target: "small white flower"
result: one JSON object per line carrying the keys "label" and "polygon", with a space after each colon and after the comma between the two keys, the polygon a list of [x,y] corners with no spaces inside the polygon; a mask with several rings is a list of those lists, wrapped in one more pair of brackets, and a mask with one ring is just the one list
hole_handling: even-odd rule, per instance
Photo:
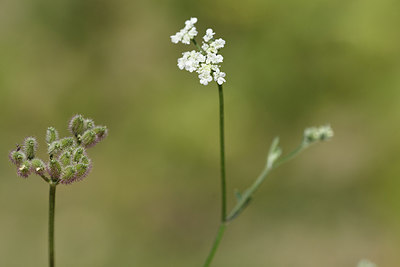
{"label": "small white flower", "polygon": [[203,74],[205,75],[201,74],[199,76],[200,82],[201,84],[206,85],[213,80],[211,75]]}
{"label": "small white flower", "polygon": [[190,19],[185,21],[185,29],[189,30],[191,30],[189,29],[193,27],[196,22],[197,24],[197,18],[193,17],[191,18]]}
{"label": "small white flower", "polygon": [[206,30],[206,34],[203,38],[205,42],[209,42],[213,37],[215,34],[211,28],[210,28]]}
{"label": "small white flower", "polygon": [[176,34],[171,36],[171,41],[176,44],[177,43],[181,41],[185,33],[185,32],[186,31],[182,30],[176,33]]}
{"label": "small white flower", "polygon": [[215,72],[214,70],[213,76],[214,74],[214,80],[220,85],[221,85],[225,82],[227,81],[223,78],[227,75],[223,72],[221,72],[218,68]]}
{"label": "small white flower", "polygon": [[210,45],[215,47],[215,49],[219,49],[223,48],[225,44],[225,40],[224,40],[220,38],[218,39],[211,43],[212,44]]}

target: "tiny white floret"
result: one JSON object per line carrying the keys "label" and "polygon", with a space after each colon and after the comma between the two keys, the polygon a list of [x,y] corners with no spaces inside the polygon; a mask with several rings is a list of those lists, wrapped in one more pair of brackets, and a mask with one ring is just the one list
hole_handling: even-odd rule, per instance
{"label": "tiny white floret", "polygon": [[209,42],[213,37],[215,34],[211,28],[210,28],[206,30],[206,35],[204,35],[203,39],[205,42]]}

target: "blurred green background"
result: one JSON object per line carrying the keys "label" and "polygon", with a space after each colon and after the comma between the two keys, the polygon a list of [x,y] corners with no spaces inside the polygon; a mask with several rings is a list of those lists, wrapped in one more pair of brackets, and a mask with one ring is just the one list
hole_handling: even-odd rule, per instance
{"label": "blurred green background", "polygon": [[209,26],[228,43],[221,53],[225,58],[222,69],[228,74],[225,87],[227,164],[229,207],[234,205],[234,189],[245,189],[261,171],[272,137],[279,135],[285,152],[297,146],[305,127],[330,123],[337,134],[332,141],[312,147],[299,157],[273,173],[257,193],[252,205],[227,230],[212,266],[330,267],[355,266],[359,259],[368,258],[382,266],[399,266],[400,230],[400,67],[399,0],[301,1],[256,0],[240,1],[217,0],[195,1],[60,0],[1,0],[0,5],[0,148],[2,154],[0,165],[0,266],[47,266],[47,210],[48,187],[37,175],[25,180],[18,177],[7,158],[8,152],[26,136],[36,136],[40,143],[39,154],[45,158],[44,136],[46,127],[55,126],[62,136],[68,135],[67,122],[73,114],[81,113],[110,128],[109,138],[88,152],[94,161],[93,172],[81,183],[58,187],[56,207],[56,259],[59,266],[200,266],[208,253],[218,226],[219,208],[218,95],[216,85],[202,86],[195,75],[178,70],[175,62],[182,52],[194,47],[171,44],[169,36],[182,28],[185,20],[192,16],[197,17],[200,38]]}

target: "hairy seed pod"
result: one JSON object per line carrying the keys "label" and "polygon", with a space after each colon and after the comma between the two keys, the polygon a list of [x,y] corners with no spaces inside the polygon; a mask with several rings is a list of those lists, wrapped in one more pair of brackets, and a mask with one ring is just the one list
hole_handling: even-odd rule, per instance
{"label": "hairy seed pod", "polygon": [[75,145],[75,143],[74,138],[70,137],[66,137],[68,138],[64,138],[60,140],[61,149],[63,150],[67,148]]}
{"label": "hairy seed pod", "polygon": [[60,141],[55,141],[51,143],[48,147],[48,153],[50,156],[58,154],[62,150],[62,146]]}
{"label": "hairy seed pod", "polygon": [[85,119],[84,123],[85,127],[84,126],[85,130],[85,131],[91,129],[95,127],[95,124],[93,120],[91,119]]}
{"label": "hairy seed pod", "polygon": [[24,152],[16,150],[9,152],[9,158],[11,162],[18,166],[21,165],[22,162],[26,160],[26,156]]}
{"label": "hairy seed pod", "polygon": [[35,155],[37,147],[37,142],[35,138],[33,137],[27,137],[24,142],[24,146],[23,147],[24,153],[25,153],[28,160],[33,160],[31,159],[35,158]]}
{"label": "hairy seed pod", "polygon": [[27,178],[31,173],[31,163],[27,160],[26,160],[22,162],[20,166],[18,166],[17,173],[20,176],[24,178]]}
{"label": "hairy seed pod", "polygon": [[43,161],[37,158],[36,158],[31,161],[31,170],[37,174],[39,175],[43,175],[46,169],[45,165]]}
{"label": "hairy seed pod", "polygon": [[84,155],[85,149],[81,147],[78,147],[73,153],[73,161],[77,163],[79,163],[80,160],[83,155]]}
{"label": "hairy seed pod", "polygon": [[66,166],[63,171],[62,174],[60,182],[64,184],[68,184],[73,182],[75,180],[76,176],[76,170],[74,166],[72,165],[68,165],[70,166]]}
{"label": "hairy seed pod", "polygon": [[48,127],[47,131],[46,132],[46,141],[48,145],[57,140],[58,140],[58,134],[57,130],[53,127]]}
{"label": "hairy seed pod", "polygon": [[90,165],[88,164],[80,163],[76,165],[76,173],[77,179],[81,179],[87,176],[90,170]]}
{"label": "hairy seed pod", "polygon": [[81,143],[84,147],[88,148],[94,146],[98,141],[96,133],[94,130],[88,130],[82,135],[81,139]]}
{"label": "hairy seed pod", "polygon": [[107,127],[103,126],[98,126],[93,129],[95,133],[97,138],[97,142],[98,142],[102,140],[106,137],[107,137],[108,133],[108,131]]}
{"label": "hairy seed pod", "polygon": [[48,172],[52,179],[58,179],[60,176],[62,172],[62,168],[60,163],[59,161],[55,159],[51,159],[48,165]]}
{"label": "hairy seed pod", "polygon": [[72,160],[72,153],[70,151],[66,151],[62,153],[59,158],[60,163],[64,166],[70,165]]}
{"label": "hairy seed pod", "polygon": [[79,163],[81,163],[89,165],[90,163],[90,159],[85,155],[83,155],[80,160]]}
{"label": "hairy seed pod", "polygon": [[69,125],[69,129],[73,135],[74,134],[76,136],[81,135],[84,131],[85,127],[84,126],[84,117],[83,119],[82,115],[75,115],[70,121]]}

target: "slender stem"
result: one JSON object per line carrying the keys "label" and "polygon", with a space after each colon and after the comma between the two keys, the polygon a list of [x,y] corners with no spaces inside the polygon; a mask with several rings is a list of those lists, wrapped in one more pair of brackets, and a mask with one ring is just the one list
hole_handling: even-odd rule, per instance
{"label": "slender stem", "polygon": [[224,223],[226,219],[226,183],[225,162],[225,152],[224,131],[224,105],[223,90],[222,85],[218,85],[219,93],[219,114],[220,122],[219,120],[220,132],[220,151],[221,185],[221,222]]}
{"label": "slender stem", "polygon": [[54,227],[55,207],[56,186],[56,184],[52,183],[50,183],[49,198],[49,226],[48,230],[49,230],[48,234],[49,254],[49,267],[54,267],[55,265],[55,261],[54,240]]}
{"label": "slender stem", "polygon": [[297,148],[290,153],[283,157],[278,160],[273,166],[273,168],[275,168],[288,161],[292,159],[304,150],[308,145],[307,143],[302,142]]}
{"label": "slender stem", "polygon": [[217,250],[220,242],[222,238],[226,227],[226,223],[221,223],[219,228],[214,242],[210,252],[207,258],[205,263],[204,263],[203,267],[207,267],[210,265]]}
{"label": "slender stem", "polygon": [[230,213],[226,219],[226,221],[231,221],[237,217],[246,207],[253,195],[260,186],[271,171],[279,166],[284,163],[290,160],[304,150],[308,146],[302,142],[299,146],[290,153],[279,160],[270,166],[266,165],[264,169],[254,182],[249,188],[244,191],[239,200]]}
{"label": "slender stem", "polygon": [[203,52],[203,50],[202,49],[196,41],[195,39],[192,39],[193,44],[194,44],[199,51],[199,52]]}
{"label": "slender stem", "polygon": [[212,247],[203,266],[208,267],[211,263],[216,252],[223,235],[226,225],[226,183],[225,160],[225,153],[224,130],[224,106],[223,89],[222,85],[218,85],[219,95],[219,111],[220,145],[220,168],[221,174],[220,172],[221,178],[221,221],[219,229],[216,237]]}

